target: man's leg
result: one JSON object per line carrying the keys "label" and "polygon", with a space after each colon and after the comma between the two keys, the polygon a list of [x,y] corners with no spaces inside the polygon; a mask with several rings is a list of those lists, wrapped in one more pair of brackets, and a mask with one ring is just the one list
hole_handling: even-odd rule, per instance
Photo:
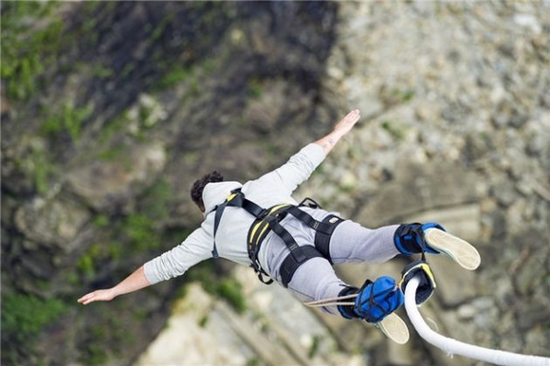
{"label": "man's leg", "polygon": [[[320,309],[332,314],[339,314],[347,318],[361,318],[374,322],[380,321],[400,306],[403,301],[403,294],[394,280],[387,277],[378,278],[374,283],[369,281],[360,289],[344,283],[336,274],[331,264],[327,259],[320,257],[314,257],[303,262],[295,271],[287,287],[292,294],[303,302],[331,299],[345,295],[357,295],[346,301],[356,305],[333,304]],[[273,236],[265,244],[267,264],[272,278],[282,285],[281,270],[281,265],[290,253],[281,238]],[[286,227],[300,246],[311,246],[315,232],[299,223],[290,221]],[[397,253],[393,249],[389,255],[383,253],[382,257],[393,256]]]}
{"label": "man's leg", "polygon": [[375,229],[368,229],[350,220],[346,220],[339,225],[334,231],[330,243],[330,252],[333,263],[364,262],[378,263],[387,261],[394,257],[400,253],[394,243],[394,235],[398,225],[385,226]]}
{"label": "man's leg", "polygon": [[[303,302],[332,298],[338,297],[343,290],[351,287],[338,278],[331,264],[325,258],[317,257],[307,261],[297,269],[288,286],[288,290],[296,297]],[[340,314],[336,306],[322,307],[323,311],[333,314]]]}
{"label": "man's leg", "polygon": [[402,305],[404,300],[403,294],[393,278],[387,277],[380,277],[375,282],[367,281],[360,289],[346,284],[337,277],[329,262],[321,258],[314,258],[309,260],[297,269],[288,287],[295,297],[304,302],[319,300],[326,300],[348,295],[355,295],[343,302],[348,304],[335,304],[337,300],[331,301],[333,305],[321,307],[323,311],[332,314],[339,314],[347,319],[360,318],[373,323],[379,322]]}
{"label": "man's leg", "polygon": [[[288,288],[290,292],[303,302],[323,299],[337,297],[342,290],[349,286],[338,278],[331,264],[327,259],[320,257],[315,257],[306,261],[299,266],[294,273],[291,280],[288,284]],[[290,253],[290,252],[283,240],[278,235],[273,235],[265,240],[261,248],[260,256],[265,259],[265,268],[269,273],[271,278],[282,285],[281,266]],[[292,236],[299,246],[312,246],[315,234],[315,231],[307,227],[297,220],[292,220],[285,223],[285,228]],[[323,310],[333,314],[338,314],[336,307],[331,307]]]}
{"label": "man's leg", "polygon": [[476,269],[480,263],[480,256],[476,249],[465,241],[445,231],[443,227],[436,223],[419,223],[384,226],[376,229],[368,229],[350,220],[346,220],[336,228],[330,242],[330,251],[333,263],[341,263],[362,261],[371,262],[384,262],[399,254],[408,256],[419,253],[444,254],[464,268],[470,270]]}
{"label": "man's leg", "polygon": [[[349,285],[340,279],[336,274],[332,265],[327,259],[320,257],[315,257],[306,261],[299,266],[294,273],[291,280],[288,284],[288,290],[296,297],[303,302],[334,298],[344,294],[357,293],[359,289]],[[272,278],[282,285],[282,279],[280,273],[281,265],[290,253],[283,241],[278,236],[273,236],[265,243],[263,249],[269,253],[267,256],[267,263]],[[289,223],[286,227],[300,246],[310,245],[316,232],[297,223]],[[340,314],[346,317],[358,317],[352,312],[348,313],[347,316],[343,314],[341,309],[334,305],[321,308],[324,311],[333,314]],[[392,251],[391,257],[397,252]],[[346,309],[352,311],[352,307]]]}

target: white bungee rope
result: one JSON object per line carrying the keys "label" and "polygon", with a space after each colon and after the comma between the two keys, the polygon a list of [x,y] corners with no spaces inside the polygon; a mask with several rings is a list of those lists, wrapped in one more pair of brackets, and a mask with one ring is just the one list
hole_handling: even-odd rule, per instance
{"label": "white bungee rope", "polygon": [[450,338],[441,335],[431,329],[425,322],[420,313],[416,304],[415,296],[419,282],[418,275],[407,284],[405,294],[405,306],[407,314],[415,329],[424,340],[446,352],[450,356],[455,354],[499,365],[521,366],[525,365],[532,366],[550,366],[550,358],[545,357],[519,354],[498,350],[491,349],[469,344]]}

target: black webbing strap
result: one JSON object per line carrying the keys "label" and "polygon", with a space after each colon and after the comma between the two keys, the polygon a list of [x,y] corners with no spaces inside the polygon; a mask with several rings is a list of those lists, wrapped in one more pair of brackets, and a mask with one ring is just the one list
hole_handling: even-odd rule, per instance
{"label": "black webbing strap", "polygon": [[251,261],[251,265],[257,274],[260,281],[266,284],[270,284],[274,281],[271,279],[265,281],[264,276],[269,276],[263,268],[262,268],[258,258],[259,250],[262,242],[275,224],[279,226],[279,222],[286,214],[286,209],[292,205],[286,204],[275,206],[267,210],[267,215],[261,218],[257,218],[251,226],[247,236],[247,247],[248,255]]}
{"label": "black webbing strap", "polygon": [[213,258],[218,258],[219,256],[216,245],[216,240],[215,242],[216,235],[221,218],[223,213],[225,209],[228,205],[229,201],[226,200],[225,202],[217,206],[216,205],[215,212],[214,226],[213,235],[213,245],[212,254]]}
{"label": "black webbing strap", "polygon": [[[298,267],[308,260],[317,257],[322,257],[318,250],[314,247],[310,245],[303,245],[305,246],[298,247],[286,257],[280,267],[280,273],[283,285],[287,287],[291,280]],[[298,256],[301,259],[297,259]]]}
{"label": "black webbing strap", "polygon": [[315,242],[315,246],[324,257],[333,265],[333,262],[330,253],[330,239],[334,230],[341,222],[345,221],[344,219],[332,214],[331,214],[326,217],[322,220],[322,225],[325,225],[326,231],[317,230],[314,241]]}
{"label": "black webbing strap", "polygon": [[[259,220],[263,219],[269,212],[253,202],[246,199],[240,189],[240,188],[233,190],[223,203],[219,205],[215,208],[214,229],[213,235],[214,239],[212,254],[215,259],[219,257],[216,246],[215,239],[221,218],[226,207],[240,207],[244,209]],[[261,282],[269,284],[274,281],[270,279],[266,280],[262,277],[267,275],[259,263],[258,258],[259,245],[257,246],[251,246],[249,239],[248,250],[248,254],[251,261],[251,265],[257,274]]]}
{"label": "black webbing strap", "polygon": [[259,246],[263,240],[267,235],[271,229],[269,217],[274,217],[277,222],[280,222],[286,215],[287,209],[292,206],[289,204],[284,204],[275,206],[267,210],[267,215],[262,218],[258,218],[251,226],[249,231],[247,240],[249,244],[249,249],[254,249],[253,247]]}
{"label": "black webbing strap", "polygon": [[[329,248],[330,238],[336,226],[344,220],[335,215],[329,215],[322,221],[318,221],[307,213],[301,210],[296,206],[286,204],[275,206],[269,209],[265,209],[246,198],[239,188],[232,191],[225,202],[216,207],[214,226],[214,244],[212,252],[214,258],[218,257],[215,241],[216,234],[223,212],[227,206],[243,208],[257,219],[251,226],[248,235],[248,244],[247,248],[249,257],[252,263],[251,265],[263,283],[270,284],[272,280],[267,281],[262,277],[267,275],[259,263],[258,256],[261,243],[270,230],[274,231],[283,241],[291,253],[282,262],[280,270],[283,285],[287,287],[298,267],[309,259],[317,257],[324,257],[332,264]],[[303,223],[316,231],[314,246],[307,245],[299,246],[291,235],[279,222],[285,217],[288,212]],[[302,205],[312,208],[320,207],[315,201],[311,200],[314,205]]]}
{"label": "black webbing strap", "polygon": [[284,241],[290,252],[288,256],[283,261],[280,267],[280,273],[283,286],[287,287],[298,267],[310,259],[317,257],[322,257],[322,254],[313,246],[308,245],[300,246],[297,243],[290,233],[281,225],[277,221],[275,217],[269,217],[268,219],[271,229]]}
{"label": "black webbing strap", "polygon": [[330,254],[329,245],[331,236],[334,230],[344,219],[332,214],[331,214],[324,218],[321,222],[316,220],[312,216],[295,206],[293,206],[287,211],[308,226],[316,231],[314,242],[316,248],[332,265],[333,263]]}
{"label": "black webbing strap", "polygon": [[221,218],[226,207],[243,207],[250,213],[256,217],[266,216],[264,215],[268,212],[262,208],[249,200],[245,199],[244,195],[238,187],[237,189],[233,190],[223,203],[215,207],[215,217],[214,221],[213,242],[214,240],[212,254],[215,259],[219,257],[216,246],[215,239]]}

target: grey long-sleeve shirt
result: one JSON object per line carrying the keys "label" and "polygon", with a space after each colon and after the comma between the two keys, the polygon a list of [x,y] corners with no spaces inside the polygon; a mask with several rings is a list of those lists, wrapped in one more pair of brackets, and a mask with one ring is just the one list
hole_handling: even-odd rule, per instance
{"label": "grey long-sleeve shirt", "polygon": [[[322,147],[312,142],[290,158],[285,164],[255,180],[249,181],[242,185],[238,182],[228,182],[210,183],[205,186],[203,193],[203,199],[205,206],[205,218],[200,227],[195,230],[179,245],[148,262],[144,265],[145,275],[148,281],[153,284],[184,274],[189,268],[206,259],[212,258],[214,218],[214,208],[223,202],[233,189],[240,187],[247,198],[265,208],[284,203],[298,204],[291,196],[298,185],[308,179],[311,174],[324,159],[326,155]],[[251,264],[247,251],[247,237],[248,231],[255,218],[243,209],[234,207],[227,207],[220,222],[216,236],[216,246],[219,256],[246,266]],[[263,268],[266,269],[266,252],[260,249],[259,260]]]}

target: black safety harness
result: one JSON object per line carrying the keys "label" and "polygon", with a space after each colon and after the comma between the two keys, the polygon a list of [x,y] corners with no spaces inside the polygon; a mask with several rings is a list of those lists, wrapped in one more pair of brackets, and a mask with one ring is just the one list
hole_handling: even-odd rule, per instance
{"label": "black safety harness", "polygon": [[[239,188],[232,191],[225,201],[215,208],[213,257],[218,257],[215,241],[216,234],[221,218],[226,207],[241,207],[256,218],[249,230],[247,238],[247,245],[248,255],[252,263],[251,266],[257,274],[260,281],[266,284],[272,284],[272,279],[265,280],[264,276],[270,277],[259,263],[258,256],[261,244],[271,230],[282,239],[290,252],[281,264],[280,273],[283,285],[287,287],[298,267],[310,259],[317,257],[323,257],[332,263],[330,256],[329,245],[331,236],[335,228],[344,220],[336,215],[330,214],[321,221],[315,219],[299,207],[321,208],[314,200],[307,198],[298,205],[286,204],[277,205],[266,209],[247,199]],[[316,231],[314,246],[308,245],[299,246],[293,237],[280,223],[288,213]]]}

